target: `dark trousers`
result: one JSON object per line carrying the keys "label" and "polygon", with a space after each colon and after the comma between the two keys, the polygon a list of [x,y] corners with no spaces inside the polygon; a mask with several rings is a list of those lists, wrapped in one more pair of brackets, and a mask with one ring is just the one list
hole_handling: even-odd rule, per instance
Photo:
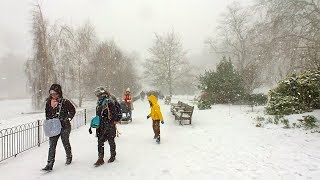
{"label": "dark trousers", "polygon": [[160,135],[160,120],[153,120],[153,129],[155,137],[159,137]]}
{"label": "dark trousers", "polygon": [[49,138],[49,145],[50,145],[49,149],[48,158],[48,162],[54,162],[55,160],[56,148],[59,137],[61,136],[61,138],[66,154],[67,158],[71,158],[72,156],[71,147],[69,139],[70,134],[71,130],[71,127],[67,127],[69,128],[62,128],[61,133],[59,135],[55,136]]}
{"label": "dark trousers", "polygon": [[116,146],[115,142],[116,132],[116,128],[115,126],[113,127],[108,128],[101,133],[98,137],[98,157],[103,159],[104,157],[104,145],[105,141],[108,141],[110,148],[110,153],[111,157],[115,157],[116,155]]}

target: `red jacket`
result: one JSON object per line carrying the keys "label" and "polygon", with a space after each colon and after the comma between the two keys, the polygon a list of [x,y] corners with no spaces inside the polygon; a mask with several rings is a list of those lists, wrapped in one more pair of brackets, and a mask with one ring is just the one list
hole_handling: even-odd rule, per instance
{"label": "red jacket", "polygon": [[130,103],[131,103],[131,96],[129,95],[125,95],[125,99],[124,97],[125,102]]}

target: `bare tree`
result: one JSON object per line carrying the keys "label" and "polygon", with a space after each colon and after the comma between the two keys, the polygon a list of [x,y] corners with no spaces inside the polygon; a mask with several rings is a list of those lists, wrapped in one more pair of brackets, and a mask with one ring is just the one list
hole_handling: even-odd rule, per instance
{"label": "bare tree", "polygon": [[25,70],[28,76],[28,80],[33,94],[33,103],[37,110],[41,108],[46,97],[49,86],[54,82],[58,82],[63,85],[66,94],[71,95],[69,99],[77,96],[80,108],[84,98],[91,96],[94,88],[101,85],[109,87],[110,90],[117,93],[117,95],[121,95],[125,88],[130,87],[134,90],[138,90],[139,86],[136,73],[133,64],[134,57],[126,55],[116,45],[113,41],[100,43],[97,38],[93,25],[88,22],[78,28],[74,28],[68,25],[60,25],[56,23],[52,26],[48,25],[47,21],[43,18],[40,5],[36,5],[33,14],[34,55],[27,61]]}
{"label": "bare tree", "polygon": [[259,65],[258,61],[259,57],[252,53],[252,46],[251,42],[252,36],[252,30],[251,28],[253,23],[250,20],[251,15],[248,9],[244,8],[238,3],[235,3],[227,7],[227,13],[223,15],[220,24],[217,29],[218,33],[214,38],[208,40],[207,42],[212,50],[216,53],[222,56],[228,56],[234,60],[235,66],[239,71],[243,78],[246,85],[246,91],[249,93],[254,89],[261,85]]}
{"label": "bare tree", "polygon": [[320,69],[320,0],[298,0],[300,1],[284,0],[279,1],[275,0],[257,0],[257,8],[259,12],[263,12],[264,14],[263,18],[259,24],[261,28],[258,32],[263,36],[267,36],[270,38],[265,41],[266,48],[264,53],[269,54],[268,61],[270,66],[278,65],[278,72],[281,76],[285,76],[296,71],[299,71],[307,69]]}
{"label": "bare tree", "polygon": [[87,83],[84,82],[84,80],[87,80],[88,73],[88,68],[86,68],[93,55],[93,52],[97,43],[94,27],[88,22],[79,28],[75,30],[69,26],[66,25],[61,27],[61,36],[60,40],[62,48],[60,53],[61,55],[59,60],[60,64],[59,68],[61,76],[61,81],[65,82],[68,74],[71,82],[65,84],[69,84],[73,88],[69,91],[77,94],[79,105],[81,107],[84,98],[87,92],[85,91]]}
{"label": "bare tree", "polygon": [[90,63],[90,67],[91,71],[90,76],[92,80],[91,83],[91,88],[99,86],[106,86],[110,91],[114,93],[118,96],[122,96],[123,92],[127,87],[131,87],[132,91],[136,93],[139,88],[138,78],[136,74],[136,71],[133,64],[134,57],[130,56],[124,54],[116,44],[112,41],[103,41],[105,42],[99,43],[94,53],[93,59]]}
{"label": "bare tree", "polygon": [[179,81],[190,72],[190,68],[186,60],[186,52],[183,48],[180,40],[176,34],[172,31],[163,36],[155,34],[155,38],[154,45],[148,50],[150,55],[145,64],[145,78],[149,79],[153,85],[159,88],[163,88],[168,91],[171,96],[173,94],[173,90],[177,83]]}
{"label": "bare tree", "polygon": [[50,47],[52,42],[50,38],[51,37],[48,31],[48,24],[43,15],[39,4],[34,6],[32,14],[32,24],[33,46],[33,56],[27,61],[26,66],[26,72],[32,95],[32,104],[35,109],[41,109],[43,106],[45,101],[44,101],[47,96],[47,92],[49,88],[50,84],[56,81],[56,75],[53,67],[52,50]]}

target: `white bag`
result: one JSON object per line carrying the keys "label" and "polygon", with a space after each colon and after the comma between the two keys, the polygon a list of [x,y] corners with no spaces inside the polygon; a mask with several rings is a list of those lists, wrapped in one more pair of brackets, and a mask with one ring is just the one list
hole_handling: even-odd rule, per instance
{"label": "white bag", "polygon": [[62,126],[59,118],[60,116],[60,114],[62,106],[63,100],[61,100],[61,105],[59,102],[59,107],[58,118],[54,118],[46,120],[44,120],[43,127],[43,131],[44,129],[45,136],[50,137],[56,136],[60,134],[61,132]]}
{"label": "white bag", "polygon": [[62,129],[61,123],[59,118],[54,118],[52,119],[44,120],[43,128],[44,132],[47,137],[51,137],[59,135],[61,132],[61,127]]}

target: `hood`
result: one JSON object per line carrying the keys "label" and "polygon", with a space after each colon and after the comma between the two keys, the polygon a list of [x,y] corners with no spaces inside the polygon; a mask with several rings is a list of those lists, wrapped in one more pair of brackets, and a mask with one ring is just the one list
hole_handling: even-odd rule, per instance
{"label": "hood", "polygon": [[150,95],[148,98],[149,101],[153,104],[157,104],[157,99],[154,95]]}
{"label": "hood", "polygon": [[52,84],[49,90],[49,92],[52,90],[54,90],[59,96],[61,99],[63,96],[62,89],[60,85],[58,84]]}

